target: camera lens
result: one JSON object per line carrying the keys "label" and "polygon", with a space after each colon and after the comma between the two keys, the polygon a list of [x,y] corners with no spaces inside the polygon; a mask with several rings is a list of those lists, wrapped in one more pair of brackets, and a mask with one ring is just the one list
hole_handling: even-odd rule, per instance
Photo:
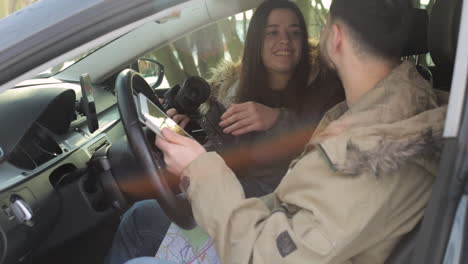
{"label": "camera lens", "polygon": [[200,105],[207,100],[210,94],[210,86],[202,77],[193,76],[188,78],[180,89],[176,96],[175,100],[177,104],[177,108],[178,112],[185,113],[195,113]]}

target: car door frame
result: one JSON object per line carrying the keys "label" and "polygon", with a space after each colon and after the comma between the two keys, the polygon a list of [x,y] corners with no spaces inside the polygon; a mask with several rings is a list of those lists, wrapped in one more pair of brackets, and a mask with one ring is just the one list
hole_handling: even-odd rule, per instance
{"label": "car door frame", "polygon": [[462,11],[457,51],[449,104],[444,134],[444,147],[437,177],[434,184],[430,200],[425,212],[424,217],[418,237],[418,242],[410,263],[443,264],[455,264],[468,263],[468,188],[467,184],[468,176],[468,154],[468,103],[467,99],[468,81],[468,34],[468,5],[465,1]]}
{"label": "car door frame", "polygon": [[86,0],[82,1],[66,0],[42,0],[3,19],[0,25],[0,35],[5,36],[13,35],[14,38],[9,38],[0,42],[0,92],[11,87],[23,80],[31,77],[47,67],[51,67],[64,60],[64,57],[71,58],[91,48],[107,42],[141,25],[149,20],[157,20],[158,13],[161,17],[167,16],[171,11],[171,7],[176,7],[190,0],[134,0],[130,1],[122,0],[105,1],[101,0]]}

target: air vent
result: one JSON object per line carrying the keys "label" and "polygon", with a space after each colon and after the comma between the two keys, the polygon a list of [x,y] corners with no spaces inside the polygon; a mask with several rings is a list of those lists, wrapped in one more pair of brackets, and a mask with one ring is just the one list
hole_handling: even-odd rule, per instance
{"label": "air vent", "polygon": [[32,170],[56,157],[62,153],[61,149],[51,136],[49,136],[46,130],[39,125],[35,124],[32,127],[16,147],[9,158],[10,163],[19,168],[27,170]]}
{"label": "air vent", "polygon": [[72,119],[72,123],[74,123],[78,121],[82,121],[85,116],[85,114],[78,110],[76,110],[73,115]]}
{"label": "air vent", "polygon": [[73,116],[72,121],[75,121],[83,118],[85,115],[81,108],[80,103],[79,101],[75,101],[75,108]]}
{"label": "air vent", "polygon": [[71,125],[72,127],[76,126],[84,121],[86,121],[86,117],[84,112],[81,108],[79,101],[75,101],[75,109],[72,116]]}

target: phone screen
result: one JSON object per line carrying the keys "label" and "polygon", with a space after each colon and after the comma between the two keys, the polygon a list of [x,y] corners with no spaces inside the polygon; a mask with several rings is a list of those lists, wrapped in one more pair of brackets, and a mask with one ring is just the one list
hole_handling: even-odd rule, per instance
{"label": "phone screen", "polygon": [[[148,99],[148,98],[141,94],[139,94],[140,104],[141,109],[142,113],[146,120],[146,124],[151,128],[152,124],[161,130],[164,128],[168,128],[175,132],[179,134],[188,137],[192,138],[188,133],[169,117],[166,114],[166,113],[159,108]],[[160,131],[154,131],[157,133]]]}

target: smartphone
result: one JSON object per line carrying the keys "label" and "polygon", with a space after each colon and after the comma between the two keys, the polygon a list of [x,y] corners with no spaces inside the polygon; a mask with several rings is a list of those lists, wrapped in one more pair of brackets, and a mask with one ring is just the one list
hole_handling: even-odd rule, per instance
{"label": "smartphone", "polygon": [[163,137],[161,131],[164,128],[168,128],[175,132],[179,134],[193,139],[189,134],[174,121],[162,110],[158,107],[145,96],[139,92],[135,99],[138,109],[140,122],[144,124],[159,136]]}
{"label": "smartphone", "polygon": [[80,105],[87,119],[87,123],[90,133],[92,133],[98,129],[99,127],[94,97],[94,89],[90,77],[88,73],[85,73],[80,76],[80,82],[82,94],[82,99],[81,97]]}

